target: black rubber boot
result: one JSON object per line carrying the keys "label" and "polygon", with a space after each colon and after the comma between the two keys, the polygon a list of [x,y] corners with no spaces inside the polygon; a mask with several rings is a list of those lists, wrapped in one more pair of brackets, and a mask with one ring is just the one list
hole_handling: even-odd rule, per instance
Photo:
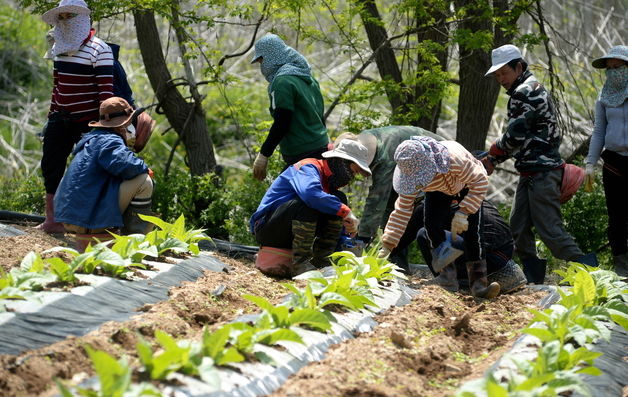
{"label": "black rubber boot", "polygon": [[543,284],[546,272],[547,263],[547,259],[541,259],[537,257],[522,259],[523,270],[526,277],[528,283]]}
{"label": "black rubber boot", "polygon": [[132,202],[127,208],[123,214],[123,219],[124,225],[122,229],[122,235],[137,234],[146,234],[154,228],[154,224],[143,220],[139,216],[139,214],[152,216],[156,215],[151,211],[151,201],[144,201],[142,204],[135,204]]}
{"label": "black rubber boot", "polygon": [[293,262],[291,274],[293,277],[307,271],[315,269],[310,262],[312,259],[312,249],[314,242],[316,230],[316,222],[309,222],[296,220],[292,220],[292,230],[293,238],[292,242],[293,258]]}
{"label": "black rubber boot", "polygon": [[477,261],[472,261],[466,262],[466,266],[469,279],[471,293],[474,297],[491,299],[497,296],[500,291],[500,286],[496,281],[488,285],[487,276],[486,260],[479,260]]}
{"label": "black rubber boot", "polygon": [[328,220],[326,226],[321,235],[316,238],[313,245],[312,252],[313,256],[312,263],[315,267],[320,268],[331,265],[330,257],[329,259],[328,256],[335,252],[341,232],[342,232],[343,222],[341,218]]}
{"label": "black rubber boot", "polygon": [[457,292],[459,289],[459,284],[457,278],[457,273],[456,268],[454,262],[442,268],[438,276],[431,280],[426,283],[428,285],[437,285],[449,291],[453,292]]}

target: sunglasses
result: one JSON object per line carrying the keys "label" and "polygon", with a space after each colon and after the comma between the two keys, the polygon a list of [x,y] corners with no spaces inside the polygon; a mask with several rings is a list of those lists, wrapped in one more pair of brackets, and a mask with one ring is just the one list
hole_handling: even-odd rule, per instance
{"label": "sunglasses", "polygon": [[58,13],[57,19],[60,21],[72,19],[78,15],[77,13],[60,13],[59,15]]}

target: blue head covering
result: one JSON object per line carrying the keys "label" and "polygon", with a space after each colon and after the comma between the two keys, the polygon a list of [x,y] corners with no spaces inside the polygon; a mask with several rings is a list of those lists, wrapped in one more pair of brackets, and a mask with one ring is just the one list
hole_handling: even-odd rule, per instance
{"label": "blue head covering", "polygon": [[261,64],[261,71],[268,82],[272,84],[275,77],[283,75],[311,76],[311,70],[307,61],[300,53],[284,43],[280,37],[274,34],[267,34],[255,43],[255,53],[252,62],[257,61],[260,57],[263,58]]}

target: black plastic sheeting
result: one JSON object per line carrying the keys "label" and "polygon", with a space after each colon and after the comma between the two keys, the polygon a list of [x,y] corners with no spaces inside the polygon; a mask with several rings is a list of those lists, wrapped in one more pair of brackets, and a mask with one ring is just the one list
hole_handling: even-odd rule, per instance
{"label": "black plastic sheeting", "polygon": [[234,243],[228,241],[212,238],[211,241],[205,240],[199,241],[199,248],[202,250],[210,250],[217,251],[224,254],[229,257],[236,259],[245,258],[253,260],[259,249],[257,246],[250,246]]}
{"label": "black plastic sheeting", "polygon": [[5,224],[0,223],[0,237],[12,237],[16,236],[23,235],[26,234],[20,230],[8,225],[3,225]]}
{"label": "black plastic sheeting", "polygon": [[227,265],[208,255],[201,256],[185,260],[173,266],[168,271],[161,273],[150,279],[135,281],[112,279],[100,285],[85,295],[69,295],[45,306],[33,313],[15,313],[15,316],[0,325],[0,354],[16,355],[28,350],[43,347],[64,339],[69,335],[82,336],[108,321],[124,321],[137,314],[136,310],[146,304],[153,303],[168,299],[168,289],[185,281],[195,281],[207,271],[223,272]]}

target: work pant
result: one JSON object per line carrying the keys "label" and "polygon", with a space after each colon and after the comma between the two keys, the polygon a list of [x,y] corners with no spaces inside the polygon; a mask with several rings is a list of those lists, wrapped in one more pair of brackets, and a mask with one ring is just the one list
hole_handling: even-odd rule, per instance
{"label": "work pant", "polygon": [[68,158],[74,146],[80,139],[82,135],[92,128],[88,126],[88,122],[75,122],[62,118],[58,113],[54,113],[49,117],[43,137],[43,154],[41,162],[41,167],[46,193],[55,194],[58,186],[64,174]]}
{"label": "work pant", "polygon": [[615,256],[624,254],[628,251],[627,244],[628,206],[622,201],[625,197],[624,193],[628,182],[628,156],[624,156],[612,151],[606,150],[601,154],[604,161],[604,166],[602,175],[605,194],[608,217],[608,227],[607,231],[612,253]]}
{"label": "work pant", "polygon": [[[299,197],[280,204],[276,209],[264,215],[265,221],[260,224],[255,230],[255,234],[256,240],[260,246],[265,246],[288,249],[292,249],[292,242],[294,237],[292,233],[292,221],[296,220],[304,222],[316,222],[316,236],[321,236],[326,228],[328,221],[339,219],[336,215],[325,214],[307,206]],[[333,195],[338,195],[341,200],[346,202],[346,197],[343,192],[337,191]]]}
{"label": "work pant", "polygon": [[[141,174],[129,180],[123,181],[120,186],[118,195],[120,212],[124,213],[131,202],[146,203],[150,203],[151,201],[153,190],[153,182],[148,174]],[[92,229],[88,229],[81,226],[69,224],[64,224],[64,228],[69,232],[78,233],[99,233],[103,232],[108,228]]]}
{"label": "work pant", "polygon": [[556,169],[536,173],[530,176],[521,176],[517,187],[514,204],[510,216],[510,224],[515,244],[515,250],[519,257],[523,261],[529,258],[537,258],[536,243],[533,227],[543,242],[549,249],[554,257],[565,260],[574,260],[582,255],[582,252],[575,242],[572,236],[568,234],[563,225],[560,204],[560,186],[563,174],[563,169]]}
{"label": "work pant", "polygon": [[[425,228],[432,248],[438,247],[441,243],[445,241],[445,231],[450,229],[452,217],[451,210],[452,202],[461,200],[461,196],[453,196],[440,192],[426,192],[425,196],[424,219]],[[481,226],[481,206],[476,213],[468,215],[468,230],[462,234],[464,241],[465,253],[468,261],[478,261],[482,259]]]}

